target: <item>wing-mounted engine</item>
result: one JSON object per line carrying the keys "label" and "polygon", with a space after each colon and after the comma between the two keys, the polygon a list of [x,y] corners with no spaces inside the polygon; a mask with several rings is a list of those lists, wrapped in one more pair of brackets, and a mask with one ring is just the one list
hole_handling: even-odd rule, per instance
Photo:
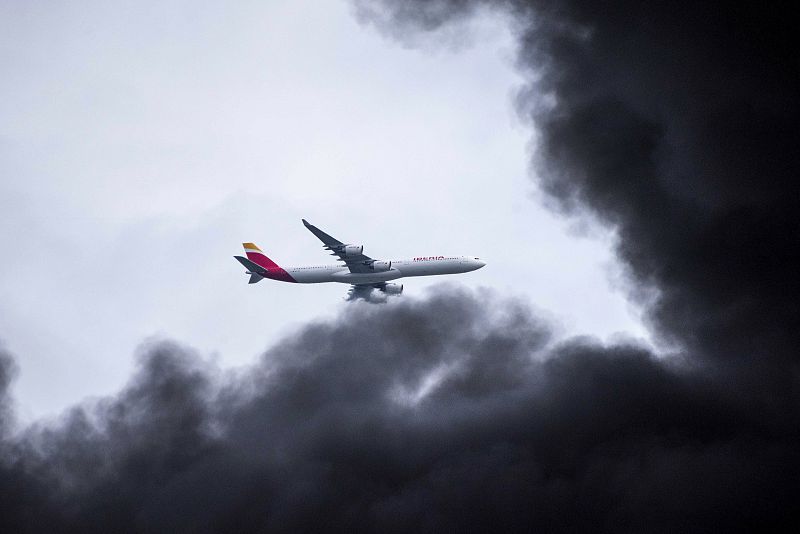
{"label": "wing-mounted engine", "polygon": [[344,262],[351,273],[364,273],[375,272],[371,267],[373,259],[363,254],[364,246],[345,243],[336,239],[312,225],[303,218],[303,222],[307,229],[323,242],[325,249],[330,251],[333,256],[337,256],[340,260]]}
{"label": "wing-mounted engine", "polygon": [[391,283],[386,283],[381,290],[384,293],[388,295],[398,295],[402,294],[403,290],[403,284]]}
{"label": "wing-mounted engine", "polygon": [[378,272],[384,272],[390,270],[392,266],[392,262],[387,260],[376,260],[370,263],[370,267],[373,271]]}
{"label": "wing-mounted engine", "polygon": [[363,254],[363,245],[356,245],[349,244],[341,246],[342,253],[347,256],[357,256]]}
{"label": "wing-mounted engine", "polygon": [[341,257],[354,258],[362,255],[363,251],[363,245],[341,244],[342,245],[330,246],[326,245],[324,248],[331,251],[333,255],[337,255]]}

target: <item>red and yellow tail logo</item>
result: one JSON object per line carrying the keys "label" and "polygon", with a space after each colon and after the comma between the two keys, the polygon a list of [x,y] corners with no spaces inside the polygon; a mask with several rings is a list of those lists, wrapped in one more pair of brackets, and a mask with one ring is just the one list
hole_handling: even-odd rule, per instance
{"label": "red and yellow tail logo", "polygon": [[243,243],[243,245],[247,258],[262,267],[269,270],[277,269],[281,269],[275,262],[270,259],[253,243]]}
{"label": "red and yellow tail logo", "polygon": [[265,255],[263,253],[260,248],[253,243],[243,243],[246,255],[249,260],[268,271],[267,273],[258,273],[267,278],[289,282],[296,282],[296,280],[286,271]]}

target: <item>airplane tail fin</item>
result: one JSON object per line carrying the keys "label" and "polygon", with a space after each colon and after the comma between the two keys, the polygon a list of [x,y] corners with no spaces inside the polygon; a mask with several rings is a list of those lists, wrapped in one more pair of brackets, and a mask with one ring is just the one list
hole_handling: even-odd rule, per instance
{"label": "airplane tail fin", "polygon": [[289,273],[270,259],[253,243],[243,243],[245,251],[247,257],[237,256],[233,257],[247,269],[247,274],[251,275],[249,282],[251,284],[256,283],[262,279],[265,278],[287,282],[298,282]]}
{"label": "airplane tail fin", "polygon": [[246,255],[249,260],[266,269],[279,269],[280,267],[263,253],[254,243],[243,243]]}

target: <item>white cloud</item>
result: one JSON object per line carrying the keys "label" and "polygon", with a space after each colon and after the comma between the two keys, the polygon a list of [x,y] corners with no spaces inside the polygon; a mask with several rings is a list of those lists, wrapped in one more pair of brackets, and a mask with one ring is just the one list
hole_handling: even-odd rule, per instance
{"label": "white cloud", "polygon": [[[293,2],[260,4],[135,3],[125,7],[99,2],[93,6],[6,4],[0,9],[0,173],[0,244],[5,252],[0,271],[0,338],[18,356],[22,374],[16,388],[24,413],[35,415],[54,411],[87,396],[114,391],[127,376],[136,344],[149,335],[169,336],[220,356],[222,364],[236,365],[251,361],[284,331],[313,317],[335,313],[347,288],[339,285],[303,286],[264,282],[251,287],[233,258],[243,241],[255,241],[280,263],[321,263],[328,258],[298,221],[302,216],[341,238],[364,244],[372,256],[404,257],[432,253],[481,255],[490,265],[456,281],[524,295],[565,322],[569,331],[607,336],[617,331],[645,333],[621,294],[612,290],[605,271],[614,265],[607,238],[579,239],[569,235],[566,224],[533,201],[526,147],[530,133],[514,116],[510,92],[522,82],[512,68],[513,41],[502,21],[487,19],[473,26],[472,47],[441,53],[403,48],[356,22],[345,3]],[[406,282],[406,293],[414,295],[438,279]]]}

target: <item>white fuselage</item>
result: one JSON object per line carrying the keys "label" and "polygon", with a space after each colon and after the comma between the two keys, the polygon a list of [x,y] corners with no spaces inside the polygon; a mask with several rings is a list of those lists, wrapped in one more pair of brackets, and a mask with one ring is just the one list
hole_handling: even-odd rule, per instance
{"label": "white fuselage", "polygon": [[346,265],[324,265],[289,267],[284,270],[298,283],[314,283],[337,282],[349,284],[366,284],[384,282],[406,277],[439,275],[463,273],[473,271],[482,267],[486,264],[478,258],[465,256],[428,256],[402,260],[391,260],[391,269],[381,272],[352,273]]}

